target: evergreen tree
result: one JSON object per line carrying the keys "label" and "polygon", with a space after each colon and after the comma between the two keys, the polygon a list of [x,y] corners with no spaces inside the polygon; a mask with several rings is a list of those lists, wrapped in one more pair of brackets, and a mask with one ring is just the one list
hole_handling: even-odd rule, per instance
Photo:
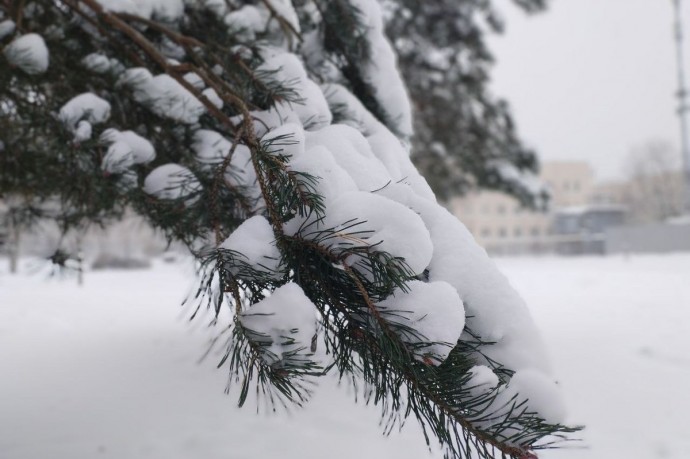
{"label": "evergreen tree", "polygon": [[[444,199],[478,188],[496,189],[513,195],[525,206],[541,207],[546,203],[547,193],[535,176],[538,171],[538,160],[534,152],[523,145],[519,138],[507,102],[494,97],[488,89],[490,68],[493,59],[485,39],[486,32],[503,32],[504,24],[491,1],[479,0],[421,2],[413,0],[382,0],[387,12],[386,30],[397,52],[401,71],[406,82],[413,105],[415,134],[412,140],[412,159],[429,182],[438,197]],[[544,10],[547,0],[514,0],[515,5],[530,13]]]}
{"label": "evergreen tree", "polygon": [[[231,383],[240,385],[240,406],[254,391],[270,404],[306,403],[312,382],[330,370],[353,382],[369,402],[380,405],[387,432],[412,415],[423,425],[427,441],[437,440],[451,457],[524,457],[575,430],[563,425],[562,403],[539,338],[524,304],[459,221],[442,208],[411,162],[404,142],[412,135],[412,118],[391,45],[385,40],[381,12],[375,0],[261,0],[254,2],[223,0],[108,0],[4,1],[0,1],[0,197],[13,203],[9,215],[14,225],[30,225],[45,219],[57,222],[64,233],[114,221],[127,209],[134,209],[171,240],[184,242],[200,263],[198,306],[231,311],[224,365],[229,369]],[[58,264],[69,264],[71,255],[59,250],[51,259]]]}

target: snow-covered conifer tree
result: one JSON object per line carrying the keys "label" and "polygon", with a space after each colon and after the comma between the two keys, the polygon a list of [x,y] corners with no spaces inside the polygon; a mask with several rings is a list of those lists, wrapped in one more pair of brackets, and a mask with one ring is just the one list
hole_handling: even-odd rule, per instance
{"label": "snow-covered conifer tree", "polygon": [[[494,96],[489,89],[490,68],[493,58],[486,42],[486,35],[503,31],[504,24],[496,1],[442,0],[427,2],[412,0],[379,0],[384,5],[386,30],[398,54],[398,61],[412,100],[415,134],[412,140],[412,159],[440,199],[445,199],[478,188],[499,190],[512,195],[525,206],[544,207],[547,195],[545,187],[536,178],[538,163],[535,153],[521,142],[507,102]],[[512,0],[516,6],[530,13],[544,10],[547,0]]]}
{"label": "snow-covered conifer tree", "polygon": [[24,225],[43,219],[55,220],[63,231],[114,221],[127,209],[133,209],[171,239],[185,243],[200,262],[199,306],[231,311],[227,352],[223,360],[232,383],[241,386],[240,405],[255,388],[270,404],[305,403],[311,394],[309,382],[330,371],[356,383],[366,398],[381,407],[387,431],[412,416],[423,425],[428,441],[438,441],[451,457],[526,457],[574,429],[563,426],[564,410],[539,335],[522,301],[463,225],[436,202],[433,192],[411,163],[407,145],[413,133],[410,106],[392,47],[385,38],[381,9],[376,0],[89,0],[1,1],[0,17],[0,196],[12,196],[11,219]]}

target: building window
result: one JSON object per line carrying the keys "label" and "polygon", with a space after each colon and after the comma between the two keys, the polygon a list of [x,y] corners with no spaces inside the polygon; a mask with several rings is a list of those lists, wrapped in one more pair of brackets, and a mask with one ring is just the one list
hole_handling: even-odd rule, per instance
{"label": "building window", "polygon": [[503,204],[499,204],[497,207],[497,212],[500,216],[501,215],[505,214],[506,210],[505,206]]}
{"label": "building window", "polygon": [[484,214],[488,214],[490,213],[490,209],[489,205],[486,205],[486,204],[482,206],[482,213]]}
{"label": "building window", "polygon": [[490,228],[483,228],[481,231],[481,236],[486,238],[491,236],[491,232]]}
{"label": "building window", "polygon": [[502,227],[500,228],[499,229],[498,234],[500,238],[506,238],[507,236],[507,232],[506,228]]}
{"label": "building window", "polygon": [[513,234],[515,238],[519,238],[522,237],[522,229],[518,227],[514,228]]}
{"label": "building window", "polygon": [[578,181],[574,181],[573,184],[573,190],[575,191],[579,191],[580,189],[580,183]]}
{"label": "building window", "polygon": [[570,182],[568,181],[564,181],[563,186],[563,190],[565,191],[569,191],[571,188]]}
{"label": "building window", "polygon": [[538,227],[533,227],[531,230],[531,236],[534,237],[539,237],[541,233],[540,228]]}

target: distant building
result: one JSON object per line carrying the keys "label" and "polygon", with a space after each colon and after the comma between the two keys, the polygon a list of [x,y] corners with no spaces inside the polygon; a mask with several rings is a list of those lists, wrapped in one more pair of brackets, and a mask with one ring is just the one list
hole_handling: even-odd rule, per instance
{"label": "distant building", "polygon": [[[552,217],[549,213],[533,211],[523,208],[515,198],[498,192],[488,191],[477,191],[463,197],[453,199],[449,204],[450,209],[470,230],[479,244],[494,253],[517,253],[549,250],[551,245]],[[587,204],[593,187],[594,176],[592,168],[585,161],[555,161],[543,162],[540,177],[549,188],[552,196],[550,203],[551,210],[567,206],[583,206]]]}
{"label": "distant building", "polygon": [[554,252],[564,254],[606,254],[606,229],[622,225],[625,221],[628,208],[618,205],[586,205],[584,206],[575,206],[561,208],[554,211],[551,229],[551,238]]}
{"label": "distant building", "polygon": [[664,221],[683,214],[683,175],[681,171],[666,171],[659,174],[640,175],[625,181],[615,181],[598,184],[592,190],[591,202],[597,204],[615,204],[627,206],[629,210],[629,223],[644,224]]}

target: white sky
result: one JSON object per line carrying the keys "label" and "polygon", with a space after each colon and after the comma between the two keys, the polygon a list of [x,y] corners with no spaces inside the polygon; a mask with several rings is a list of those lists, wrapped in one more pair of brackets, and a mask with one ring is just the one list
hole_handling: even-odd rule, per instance
{"label": "white sky", "polygon": [[[508,0],[500,0],[498,4],[507,22],[506,34],[489,40],[497,61],[492,73],[494,93],[504,97],[510,102],[522,137],[530,146],[536,147],[543,160],[558,159],[585,159],[590,161],[601,179],[622,177],[625,158],[631,148],[652,140],[665,140],[679,148],[679,129],[676,114],[676,75],[672,4],[671,0],[553,0],[547,13],[531,16],[524,15],[508,4]],[[690,51],[690,0],[685,0],[686,51]]]}

